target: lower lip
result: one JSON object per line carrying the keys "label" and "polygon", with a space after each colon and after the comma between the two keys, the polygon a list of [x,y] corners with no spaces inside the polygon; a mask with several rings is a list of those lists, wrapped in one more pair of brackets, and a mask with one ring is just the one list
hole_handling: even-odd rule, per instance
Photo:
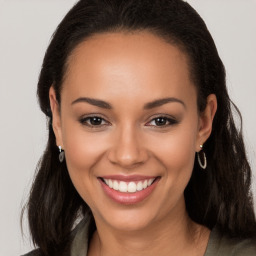
{"label": "lower lip", "polygon": [[131,204],[135,204],[140,202],[147,198],[153,191],[157,185],[159,180],[159,178],[157,178],[152,185],[151,185],[145,189],[132,193],[128,193],[122,192],[112,189],[108,186],[100,179],[99,180],[102,186],[104,191],[111,199],[120,204],[130,205]]}

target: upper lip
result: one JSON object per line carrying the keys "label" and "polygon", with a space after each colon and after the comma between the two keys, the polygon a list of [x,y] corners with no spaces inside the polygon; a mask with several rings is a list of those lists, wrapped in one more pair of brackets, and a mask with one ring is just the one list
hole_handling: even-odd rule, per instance
{"label": "upper lip", "polygon": [[143,180],[154,179],[158,177],[159,176],[150,176],[134,175],[108,175],[106,176],[102,176],[98,178],[107,179],[122,181],[130,182],[131,181],[139,181]]}

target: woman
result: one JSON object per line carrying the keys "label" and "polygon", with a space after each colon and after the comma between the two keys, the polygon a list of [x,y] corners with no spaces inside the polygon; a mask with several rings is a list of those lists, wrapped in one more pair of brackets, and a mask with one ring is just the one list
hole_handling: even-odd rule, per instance
{"label": "woman", "polygon": [[256,255],[255,237],[256,227],[250,189],[251,171],[247,160],[241,133],[235,126],[231,110],[232,106],[225,84],[225,71],[212,38],[203,21],[190,5],[180,0],[81,0],[73,7],[56,30],[45,56],[38,84],[38,95],[41,108],[49,119],[49,138],[46,150],[41,160],[28,203],[28,218],[33,241],[40,248],[27,255],[164,255]]}

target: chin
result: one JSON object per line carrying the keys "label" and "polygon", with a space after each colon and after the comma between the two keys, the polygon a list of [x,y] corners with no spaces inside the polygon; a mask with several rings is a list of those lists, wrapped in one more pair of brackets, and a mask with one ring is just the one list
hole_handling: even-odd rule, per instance
{"label": "chin", "polygon": [[123,209],[117,209],[113,207],[110,212],[110,207],[101,213],[93,213],[97,226],[101,226],[103,224],[114,230],[125,232],[143,231],[147,229],[154,223],[158,221],[160,216],[160,212],[152,209],[152,205],[150,208],[143,206],[138,207],[138,205],[134,206],[128,205],[130,206],[123,207]]}

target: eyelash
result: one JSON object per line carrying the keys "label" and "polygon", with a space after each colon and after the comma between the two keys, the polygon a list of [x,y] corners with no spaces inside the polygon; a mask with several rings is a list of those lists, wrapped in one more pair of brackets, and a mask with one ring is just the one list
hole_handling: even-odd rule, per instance
{"label": "eyelash", "polygon": [[[90,116],[84,117],[79,120],[81,124],[89,127],[94,129],[101,128],[104,126],[108,126],[111,124],[102,117],[97,115],[92,115],[94,116]],[[155,128],[166,128],[166,127],[174,125],[178,123],[178,121],[173,118],[168,117],[164,115],[159,115],[150,120],[150,122],[146,123],[146,126],[151,126]],[[90,123],[94,120],[92,119],[96,119],[93,121],[105,122],[104,124],[94,125]],[[160,120],[158,119],[162,119],[161,121],[167,122],[165,124],[161,125],[156,125],[157,118],[159,122]],[[150,125],[151,122],[155,121],[155,125]],[[167,123],[169,124],[166,124]]]}
{"label": "eyelash", "polygon": [[[166,128],[166,127],[174,125],[178,123],[178,121],[173,118],[171,118],[168,116],[162,115],[158,115],[160,116],[157,116],[152,119],[150,119],[152,120],[145,125],[148,126],[154,126],[156,128]],[[156,125],[148,125],[148,123],[150,123],[154,121],[156,123],[157,118],[158,120],[161,119],[168,123],[169,124],[159,125],[160,126]]]}
{"label": "eyelash", "polygon": [[[89,116],[81,118],[80,121],[81,124],[87,126],[91,128],[98,129],[96,128],[101,128],[102,126],[106,126],[110,124],[110,123],[106,121],[103,117],[96,115],[92,115],[94,116]],[[105,122],[105,124],[95,125],[89,123],[87,122],[91,122],[94,119],[99,119],[97,120],[98,122],[100,118],[100,120]]]}

